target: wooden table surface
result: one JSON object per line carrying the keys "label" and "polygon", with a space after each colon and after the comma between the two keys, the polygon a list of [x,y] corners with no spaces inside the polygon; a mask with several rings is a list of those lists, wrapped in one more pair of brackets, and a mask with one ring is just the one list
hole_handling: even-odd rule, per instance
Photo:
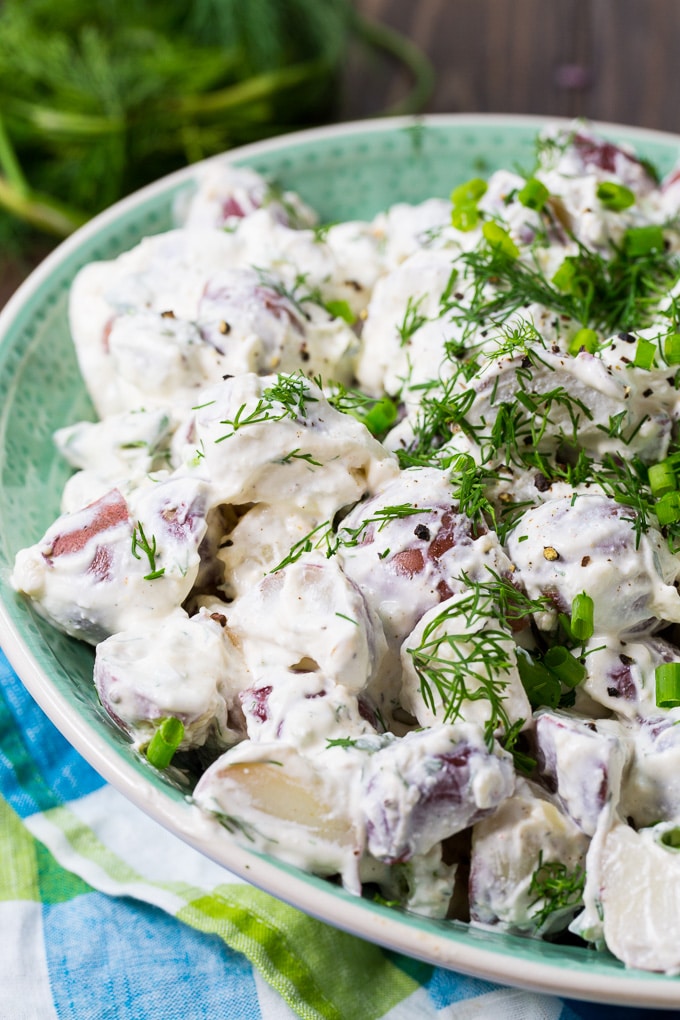
{"label": "wooden table surface", "polygon": [[[423,112],[507,112],[588,118],[680,132],[680,0],[354,0],[361,16],[398,32],[428,57],[434,73],[433,85]],[[414,81],[399,61],[381,56],[367,47],[355,44],[347,64],[339,110],[340,120],[374,115],[408,98]],[[3,262],[0,252],[0,306],[4,303],[38,257],[49,249],[48,243],[33,259]]]}
{"label": "wooden table surface", "polygon": [[[425,108],[427,112],[502,112],[581,117],[680,132],[680,2],[676,0],[355,0],[360,13],[389,26],[409,37],[430,58],[435,70],[435,86]],[[393,64],[391,72],[378,74],[369,67],[360,67],[347,85],[346,103],[349,114],[379,108],[407,93],[409,80]]]}

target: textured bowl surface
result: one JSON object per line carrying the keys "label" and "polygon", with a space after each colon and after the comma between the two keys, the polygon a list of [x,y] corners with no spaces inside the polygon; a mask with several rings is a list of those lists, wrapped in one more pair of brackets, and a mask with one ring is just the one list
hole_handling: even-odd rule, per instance
{"label": "textured bowl surface", "polygon": [[[61,246],[32,274],[0,315],[0,643],[26,686],[55,724],[97,770],[151,816],[214,859],[269,892],[338,927],[429,962],[506,983],[588,999],[668,1008],[680,1003],[680,979],[628,970],[612,957],[583,948],[558,946],[411,916],[350,896],[337,887],[235,845],[223,829],[201,816],[187,803],[183,791],[147,766],[106,718],[91,684],[92,650],[53,631],[10,589],[9,574],[17,549],[35,543],[58,513],[60,492],[70,471],[54,453],[51,437],[56,428],[94,414],[78,373],[68,331],[66,310],[69,286],[77,270],[88,261],[116,256],[146,235],[170,228],[173,201],[191,185],[191,168],[157,182],[99,216]],[[531,168],[534,138],[544,121],[537,118],[452,115],[413,120],[387,120],[345,125],[288,136],[233,152],[233,162],[253,167],[301,194],[327,221],[369,217],[396,201],[416,202],[431,196],[447,196],[457,182],[504,167]],[[616,125],[596,125],[607,137],[632,144],[664,173],[680,158],[680,138]]]}

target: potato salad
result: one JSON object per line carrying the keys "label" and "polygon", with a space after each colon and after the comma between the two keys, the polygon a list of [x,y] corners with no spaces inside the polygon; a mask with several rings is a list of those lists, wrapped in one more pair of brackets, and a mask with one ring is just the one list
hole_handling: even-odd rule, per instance
{"label": "potato salad", "polygon": [[58,518],[38,542],[17,554],[12,582],[56,628],[95,646],[94,681],[102,706],[150,766],[192,778],[192,801],[245,844],[343,884],[348,891],[421,914],[553,941],[577,937],[633,967],[680,974],[680,171],[661,180],[646,160],[580,124],[552,126],[539,135],[534,166],[452,183],[451,197],[393,206],[366,222],[321,223],[302,198],[221,157],[197,168],[194,187],[176,204],[176,228],[148,238],[116,259],[83,267],[71,288],[70,323],[79,365],[99,419],[60,428],[55,445],[73,468]]}

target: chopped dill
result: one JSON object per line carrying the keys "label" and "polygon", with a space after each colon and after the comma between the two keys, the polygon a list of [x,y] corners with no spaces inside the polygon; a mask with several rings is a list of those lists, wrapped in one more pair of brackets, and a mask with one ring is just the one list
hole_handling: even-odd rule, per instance
{"label": "chopped dill", "polygon": [[[485,725],[486,744],[491,748],[496,731],[501,728],[507,731],[511,725],[504,703],[504,693],[509,681],[508,676],[514,664],[513,643],[507,631],[490,625],[489,614],[462,603],[452,603],[426,623],[419,646],[406,648],[419,681],[422,698],[429,710],[436,715],[440,712],[442,722],[454,721],[461,717],[465,702],[486,701],[489,706],[489,717]],[[447,627],[447,622],[459,620],[462,615],[465,625],[462,632]]]}
{"label": "chopped dill", "polygon": [[308,381],[302,373],[288,375],[279,373],[276,382],[265,388],[255,406],[249,410],[246,403],[241,404],[233,418],[220,420],[220,424],[228,426],[231,430],[214,441],[218,443],[230,438],[242,428],[270,422],[277,422],[287,418],[297,421],[303,420],[307,414],[307,404],[319,400],[310,391]]}
{"label": "chopped dill", "polygon": [[144,576],[144,580],[153,580],[163,576],[165,572],[165,568],[158,568],[156,558],[158,553],[156,536],[152,535],[150,541],[146,535],[142,523],[138,522],[134,528],[132,533],[131,550],[132,554],[137,560],[141,559],[139,549],[147,557],[150,569],[150,572]]}
{"label": "chopped dill", "polygon": [[411,296],[408,297],[407,303],[403,319],[401,325],[397,326],[401,346],[406,346],[410,341],[415,333],[428,321],[427,317],[418,312],[424,298],[423,294],[416,300]]}
{"label": "chopped dill", "polygon": [[535,897],[529,904],[529,909],[536,907],[531,916],[538,928],[543,927],[556,912],[576,909],[581,905],[585,883],[585,869],[579,866],[570,871],[565,864],[557,861],[543,861],[543,851],[539,851],[537,866],[532,875],[528,894]]}

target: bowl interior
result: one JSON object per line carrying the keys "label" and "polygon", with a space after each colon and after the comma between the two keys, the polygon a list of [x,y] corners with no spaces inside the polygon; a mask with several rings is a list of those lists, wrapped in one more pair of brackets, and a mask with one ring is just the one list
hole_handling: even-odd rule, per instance
{"label": "bowl interior", "polygon": [[[172,206],[179,193],[191,186],[191,170],[167,177],[100,216],[53,253],[10,302],[0,319],[0,639],[26,684],[48,713],[55,704],[61,706],[57,723],[67,715],[78,738],[78,749],[111,780],[118,760],[137,775],[140,786],[162,795],[168,816],[186,806],[181,786],[156,772],[131,751],[126,737],[110,724],[97,699],[91,680],[93,650],[52,630],[10,587],[9,576],[17,549],[35,543],[59,512],[60,492],[70,471],[55,453],[51,437],[56,428],[94,415],[78,371],[67,322],[68,290],[76,271],[89,261],[114,257],[148,235],[172,226]],[[532,118],[444,117],[410,121],[385,121],[306,133],[238,150],[233,159],[267,174],[283,187],[295,189],[328,221],[369,217],[397,201],[417,202],[431,196],[447,196],[455,184],[501,167],[531,169],[535,137],[542,121]],[[632,976],[615,959],[580,948],[552,946],[482,931],[472,931],[393,913],[386,924],[399,925],[409,946],[409,931],[427,933],[429,940],[469,947],[488,956],[483,966],[451,953],[422,949],[417,953],[438,962],[493,976],[500,957],[581,973],[587,993],[591,974],[618,979]],[[674,165],[680,151],[679,140],[656,133],[609,127],[602,129],[612,137],[631,142],[664,173]],[[362,911],[368,917],[385,911],[310,877],[301,876],[309,888],[344,905],[345,927],[366,934]],[[672,984],[667,978],[637,974],[643,992],[627,992],[628,1001],[650,1001],[645,988]],[[559,991],[555,970],[546,985]],[[511,982],[512,969],[498,975]],[[333,921],[325,906],[320,909],[326,920]],[[284,873],[291,870],[274,863]]]}

